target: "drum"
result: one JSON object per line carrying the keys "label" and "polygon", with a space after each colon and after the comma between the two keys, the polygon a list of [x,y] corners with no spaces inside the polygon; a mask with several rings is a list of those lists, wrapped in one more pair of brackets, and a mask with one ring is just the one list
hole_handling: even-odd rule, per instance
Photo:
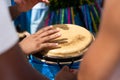
{"label": "drum", "polygon": [[59,46],[58,47],[54,49],[44,50],[39,53],[35,54],[34,53],[34,57],[35,57],[39,60],[45,63],[50,64],[59,65],[60,69],[63,65],[69,65],[71,67],[73,64],[78,63],[83,60],[82,59],[82,58],[84,54],[87,50],[92,42],[94,41],[94,37],[93,36],[89,31],[82,27],[77,25],[69,24],[56,24],[58,25],[53,25],[55,29],[56,28],[59,29],[61,34],[62,34],[62,36],[58,38],[51,41],[51,42],[55,42],[59,43]]}

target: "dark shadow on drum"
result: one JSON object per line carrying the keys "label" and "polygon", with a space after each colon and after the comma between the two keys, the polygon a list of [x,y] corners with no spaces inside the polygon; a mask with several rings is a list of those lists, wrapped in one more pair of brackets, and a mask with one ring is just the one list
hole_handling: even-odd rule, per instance
{"label": "dark shadow on drum", "polygon": [[64,24],[59,24],[61,25],[53,25],[53,27],[58,28],[58,27],[64,30],[69,30],[69,27],[68,26]]}
{"label": "dark shadow on drum", "polygon": [[68,40],[67,38],[61,38],[63,39],[59,39],[52,41],[49,42],[59,43],[58,44],[68,43],[67,39]]}
{"label": "dark shadow on drum", "polygon": [[[58,27],[64,30],[69,30],[69,27],[68,26],[64,24],[59,24],[61,25],[55,24],[57,25],[51,25],[55,28],[57,28]],[[42,27],[40,26],[39,25],[36,31],[36,32],[43,28],[43,27],[47,27],[45,26]]]}

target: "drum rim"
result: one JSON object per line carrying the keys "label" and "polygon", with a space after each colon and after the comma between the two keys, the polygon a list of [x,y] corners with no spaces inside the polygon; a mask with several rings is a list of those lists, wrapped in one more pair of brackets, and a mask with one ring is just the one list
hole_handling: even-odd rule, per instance
{"label": "drum rim", "polygon": [[[37,53],[32,55],[34,56],[41,59],[48,61],[59,62],[57,61],[59,60],[61,62],[69,62],[70,59],[70,61],[73,60],[78,60],[82,58],[83,56],[84,55],[74,56],[76,57],[72,57],[60,58],[62,57],[55,58],[41,55],[40,53]],[[54,61],[54,60],[55,60],[56,61]]]}
{"label": "drum rim", "polygon": [[[47,64],[57,65],[61,64],[59,65],[65,65],[73,63],[71,62],[73,61],[65,62],[57,62],[49,61],[42,59],[38,58],[34,56],[34,57],[43,62]],[[73,62],[74,63],[81,62],[83,59],[82,58],[80,59]]]}
{"label": "drum rim", "polygon": [[52,58],[45,56],[40,55],[42,54],[33,54],[33,56],[37,58],[39,60],[48,64],[59,64],[57,63],[64,64],[70,64],[72,62],[78,62],[82,61],[82,59],[83,55],[78,56],[74,57],[64,58]]}

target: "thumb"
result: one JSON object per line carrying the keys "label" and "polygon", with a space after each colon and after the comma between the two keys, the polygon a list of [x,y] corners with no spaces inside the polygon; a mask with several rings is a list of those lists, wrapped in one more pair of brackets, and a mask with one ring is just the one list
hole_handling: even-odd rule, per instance
{"label": "thumb", "polygon": [[29,37],[31,34],[29,32],[26,31],[23,33],[27,36],[25,37]]}
{"label": "thumb", "polygon": [[70,70],[68,66],[64,66],[61,71],[69,71]]}

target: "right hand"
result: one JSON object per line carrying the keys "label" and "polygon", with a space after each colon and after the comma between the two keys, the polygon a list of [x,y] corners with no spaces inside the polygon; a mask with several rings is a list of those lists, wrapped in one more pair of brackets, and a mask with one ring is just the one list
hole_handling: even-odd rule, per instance
{"label": "right hand", "polygon": [[25,54],[28,54],[35,53],[44,49],[49,48],[54,48],[58,46],[58,43],[50,43],[50,41],[57,38],[61,36],[61,34],[57,32],[59,32],[59,30],[55,29],[51,26],[50,27],[46,27],[40,30],[34,34],[33,34],[29,36],[28,36],[19,43],[21,48]]}

